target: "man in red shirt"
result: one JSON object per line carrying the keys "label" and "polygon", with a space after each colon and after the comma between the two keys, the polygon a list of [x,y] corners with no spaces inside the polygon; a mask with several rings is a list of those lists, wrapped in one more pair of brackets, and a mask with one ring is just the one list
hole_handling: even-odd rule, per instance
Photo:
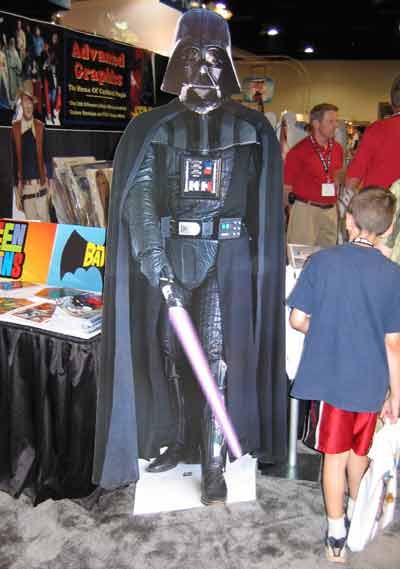
{"label": "man in red shirt", "polygon": [[335,133],[337,126],[337,114],[338,108],[332,104],[322,103],[314,107],[310,112],[311,133],[292,148],[286,156],[284,168],[284,177],[286,201],[291,206],[287,238],[288,243],[315,245],[326,247],[335,245],[337,241],[337,214],[338,174],[343,166],[343,151],[341,145],[334,140]]}
{"label": "man in red shirt", "polygon": [[400,75],[394,79],[391,90],[391,103],[394,114],[387,118],[372,123],[366,130],[347,171],[346,182],[346,189],[354,190],[373,185],[388,189],[394,181],[400,179],[400,161],[399,157],[400,141]]}

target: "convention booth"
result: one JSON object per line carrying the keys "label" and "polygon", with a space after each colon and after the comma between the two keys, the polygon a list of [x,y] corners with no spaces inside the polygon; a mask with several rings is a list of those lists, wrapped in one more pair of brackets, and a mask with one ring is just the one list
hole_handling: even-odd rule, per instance
{"label": "convention booth", "polygon": [[[112,175],[112,160],[117,143],[131,117],[152,107],[154,96],[151,54],[126,44],[2,12],[0,48],[0,203],[0,376],[0,488],[17,497],[23,492],[31,496],[34,504],[49,498],[86,496],[93,487],[91,482],[96,406],[96,383],[99,369],[100,337],[107,214]],[[29,153],[35,152],[45,174],[28,171]],[[24,135],[30,127],[34,136],[33,142]],[[32,205],[40,200],[45,205],[35,210]],[[38,178],[39,187],[33,187],[31,178]]]}
{"label": "convention booth", "polygon": [[0,221],[0,260],[1,264],[0,295],[0,415],[1,419],[0,442],[0,488],[17,497],[22,492],[28,493],[35,504],[48,498],[74,497],[88,494],[92,487],[91,480],[96,403],[96,382],[99,366],[102,297],[101,293],[105,259],[105,228],[4,219]]}
{"label": "convention booth", "polygon": [[[106,258],[106,233],[115,150],[130,118],[155,106],[154,60],[149,53],[126,44],[1,12],[3,30],[0,51],[7,63],[0,76],[0,143],[3,150],[0,160],[0,347],[1,361],[0,390],[0,488],[17,497],[22,493],[28,494],[36,504],[48,498],[78,497],[88,495],[94,488],[92,482],[96,417],[102,350],[101,338],[103,277]],[[255,284],[258,305],[255,329],[260,348],[256,350],[262,377],[272,377],[274,364],[266,360],[264,347],[266,343],[281,372],[283,358],[283,325],[276,334],[268,328],[270,310],[278,322],[284,302],[274,302],[284,291],[266,281],[264,264],[270,254],[265,244],[270,238],[278,252],[279,279],[283,279],[282,252],[265,218],[279,203],[276,192],[263,192],[268,182],[279,183],[279,175],[270,163],[259,184],[259,211],[252,212],[254,226],[260,228],[259,255],[260,276]],[[262,389],[255,380],[251,405],[260,407],[260,447],[266,455],[246,457],[226,469],[238,492],[232,492],[230,498],[237,501],[255,499],[255,471],[257,458],[280,461],[286,456],[287,388],[285,375],[279,372],[276,385],[263,380]],[[202,184],[212,189],[218,173],[218,160],[202,165]],[[223,218],[224,222],[218,229],[219,238],[226,240],[237,236],[238,219]],[[135,508],[138,512],[152,511],[149,498],[154,489],[142,485]],[[234,345],[240,337],[236,331],[244,326],[238,309],[234,317],[228,318]],[[279,149],[270,144],[275,135],[263,126],[264,153],[270,147],[279,155]],[[188,186],[196,198],[198,162]],[[237,290],[226,283],[227,294],[237,294],[243,284],[239,278]],[[179,488],[176,501],[164,508],[179,509]],[[190,477],[198,478],[200,466],[190,470]],[[232,357],[240,366],[243,359],[236,352]],[[244,428],[251,431],[253,423],[250,416]],[[189,478],[188,470],[184,467],[178,476]],[[36,155],[36,172],[28,157]],[[272,225],[282,228],[274,215]],[[139,305],[138,312],[146,316]]]}

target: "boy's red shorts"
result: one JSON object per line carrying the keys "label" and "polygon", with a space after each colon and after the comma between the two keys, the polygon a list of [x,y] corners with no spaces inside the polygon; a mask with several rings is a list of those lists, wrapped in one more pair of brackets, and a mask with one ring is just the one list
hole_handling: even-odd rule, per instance
{"label": "boy's red shorts", "polygon": [[310,407],[303,439],[304,443],[321,452],[331,454],[341,453],[346,451],[353,450],[357,455],[362,456],[367,455],[370,448],[375,430],[378,414],[375,412],[355,412],[343,410],[335,407],[323,401],[312,401]]}

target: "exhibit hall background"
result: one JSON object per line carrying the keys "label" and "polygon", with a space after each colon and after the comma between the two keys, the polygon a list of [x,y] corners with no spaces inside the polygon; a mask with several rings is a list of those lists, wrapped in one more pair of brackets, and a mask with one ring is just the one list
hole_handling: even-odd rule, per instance
{"label": "exhibit hall background", "polygon": [[279,117],[284,110],[306,114],[315,105],[325,101],[333,103],[339,107],[340,119],[357,122],[370,122],[378,119],[378,103],[389,101],[390,90],[393,80],[400,72],[400,60],[317,60],[309,61],[292,59],[283,57],[278,58],[258,57],[249,57],[241,57],[235,61],[240,80],[250,76],[269,77],[273,79],[275,88],[274,96],[271,102],[265,105],[265,112],[274,112]]}
{"label": "exhibit hall background", "polygon": [[14,162],[11,123],[21,117],[19,89],[29,90],[35,97],[34,116],[45,124],[51,157],[93,156],[98,160],[112,160],[117,143],[131,117],[154,106],[153,66],[151,53],[133,46],[92,35],[68,30],[60,26],[26,18],[0,11],[0,217],[12,216],[12,197],[14,178]]}

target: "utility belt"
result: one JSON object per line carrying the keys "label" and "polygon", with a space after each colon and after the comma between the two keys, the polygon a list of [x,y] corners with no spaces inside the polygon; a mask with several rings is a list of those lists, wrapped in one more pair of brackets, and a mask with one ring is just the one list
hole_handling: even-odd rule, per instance
{"label": "utility belt", "polygon": [[291,192],[288,197],[289,199],[289,203],[293,204],[297,201],[316,207],[318,207],[322,209],[329,209],[333,208],[337,204],[327,204],[313,201],[304,199],[298,196]]}
{"label": "utility belt", "polygon": [[170,216],[160,218],[160,222],[161,234],[162,238],[177,237],[182,237],[214,240],[235,239],[240,238],[245,229],[244,220],[240,217],[231,218],[223,217],[217,217],[207,221],[191,219],[174,219]]}

